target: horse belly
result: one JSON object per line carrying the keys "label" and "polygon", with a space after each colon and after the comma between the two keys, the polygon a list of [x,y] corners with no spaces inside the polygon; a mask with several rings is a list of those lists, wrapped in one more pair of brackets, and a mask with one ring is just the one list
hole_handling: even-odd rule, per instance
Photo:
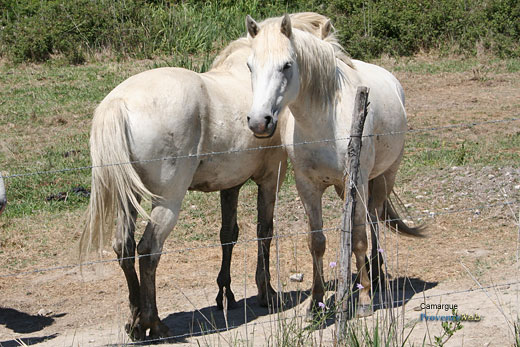
{"label": "horse belly", "polygon": [[245,154],[235,154],[224,154],[208,156],[201,158],[200,162],[189,189],[206,192],[218,191],[231,188],[236,186],[242,184],[255,174],[257,166],[253,158],[246,158],[252,156]]}

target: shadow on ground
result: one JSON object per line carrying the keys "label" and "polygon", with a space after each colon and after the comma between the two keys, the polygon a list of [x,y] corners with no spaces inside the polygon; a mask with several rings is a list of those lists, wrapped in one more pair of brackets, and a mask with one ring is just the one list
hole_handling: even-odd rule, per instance
{"label": "shadow on ground", "polygon": [[52,334],[52,335],[37,337],[17,338],[19,339],[14,340],[0,341],[0,346],[5,347],[18,347],[27,345],[27,346],[36,344],[49,340],[56,338],[59,334]]}
{"label": "shadow on ground", "polygon": [[46,327],[52,325],[56,319],[65,315],[64,313],[50,316],[31,315],[11,308],[0,308],[0,325],[5,325],[9,329],[16,333],[24,334],[31,333],[42,330]]}
{"label": "shadow on ground", "polygon": [[[170,330],[172,338],[158,342],[177,343],[186,342],[189,337],[196,336],[216,334],[226,330],[240,327],[247,323],[251,330],[258,330],[260,325],[272,324],[277,322],[277,316],[268,321],[255,322],[258,318],[276,313],[276,310],[258,306],[256,297],[248,297],[246,307],[244,311],[244,299],[239,301],[236,309],[228,311],[226,320],[224,316],[224,311],[220,310],[215,306],[209,306],[196,310],[172,313],[162,320]],[[391,307],[400,307],[405,304],[415,295],[436,286],[438,282],[426,282],[416,278],[403,277],[388,281],[387,287],[392,289],[385,295],[380,295],[377,291],[374,296],[374,310]],[[277,312],[290,310],[309,297],[311,291],[294,291],[283,294],[284,306]],[[334,324],[334,312],[327,312],[328,319],[324,320],[319,326],[323,328]],[[327,307],[334,307],[334,294],[327,302]],[[326,284],[330,290],[334,289],[336,283],[330,282]],[[149,345],[153,341],[147,341],[143,343]],[[356,300],[357,296],[355,293],[352,299]],[[309,322],[309,329],[314,327]]]}
{"label": "shadow on ground", "polygon": [[[5,327],[11,330],[15,333],[22,334],[30,334],[41,330],[51,325],[55,322],[55,318],[63,317],[66,314],[60,314],[49,316],[32,315],[10,308],[0,308],[0,325],[5,325]],[[35,344],[47,340],[55,338],[58,334],[48,335],[49,336],[35,337],[19,338],[16,340],[0,341],[0,346],[4,347],[15,346],[20,346],[22,342],[27,345]]]}
{"label": "shadow on ground", "polygon": [[179,341],[188,337],[212,334],[239,327],[247,323],[252,325],[267,324],[267,322],[255,323],[254,321],[260,317],[266,316],[274,313],[289,310],[305,300],[309,295],[310,291],[293,291],[282,294],[284,305],[273,305],[283,307],[279,310],[262,307],[258,304],[256,296],[248,297],[245,304],[244,299],[237,302],[237,308],[227,311],[227,323],[224,315],[224,311],[219,309],[215,306],[206,307],[199,310],[172,313],[162,321],[169,327],[171,334],[177,338],[171,341]]}
{"label": "shadow on ground", "polygon": [[[416,295],[437,286],[439,282],[427,282],[418,278],[402,277],[391,279],[392,280],[387,280],[385,285],[382,283],[380,287],[374,289],[375,291],[372,300],[374,313],[379,310],[383,309],[396,308],[401,307],[406,304]],[[353,275],[352,281],[353,285],[353,294],[349,302],[354,308],[358,298],[359,291],[357,288],[356,279]],[[327,301],[327,307],[333,307],[335,302],[335,295],[332,295]],[[326,322],[326,326],[334,324],[335,320],[332,313]],[[327,283],[329,290],[335,290],[336,283],[334,281]],[[348,315],[350,320],[353,318],[353,309],[351,309]],[[419,305],[421,301],[417,301],[417,305]],[[383,288],[387,288],[384,290],[380,290]]]}

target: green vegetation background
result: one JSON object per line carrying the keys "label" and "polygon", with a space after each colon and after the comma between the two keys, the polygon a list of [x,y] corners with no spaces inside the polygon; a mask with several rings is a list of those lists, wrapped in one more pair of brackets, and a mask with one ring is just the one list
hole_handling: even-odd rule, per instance
{"label": "green vegetation background", "polygon": [[107,52],[122,58],[149,58],[168,55],[177,57],[177,65],[188,67],[192,58],[210,61],[219,49],[229,41],[244,34],[244,15],[249,14],[258,19],[290,12],[303,11],[316,11],[331,17],[346,50],[355,58],[369,59],[385,53],[392,55],[412,55],[421,50],[432,50],[471,55],[483,50],[503,58],[520,56],[520,1],[514,0],[323,0],[268,1],[252,0],[207,0],[115,0],[0,0],[0,55],[14,62],[32,61],[36,62],[47,61],[54,53],[63,56],[69,64],[79,64],[100,52]]}

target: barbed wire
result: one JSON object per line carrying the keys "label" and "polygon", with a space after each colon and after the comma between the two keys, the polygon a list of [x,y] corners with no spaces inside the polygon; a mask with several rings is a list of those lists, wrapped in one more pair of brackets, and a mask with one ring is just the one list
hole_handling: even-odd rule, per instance
{"label": "barbed wire", "polygon": [[[265,237],[257,237],[244,240],[225,243],[215,243],[179,249],[140,255],[135,255],[119,258],[103,259],[86,262],[81,262],[77,264],[71,264],[19,272],[7,274],[1,274],[0,278],[5,278],[22,276],[44,272],[62,270],[87,266],[111,263],[131,259],[139,259],[144,257],[168,255],[189,252],[204,249],[221,247],[231,245],[235,245],[268,240],[281,239],[321,232],[328,232],[341,229],[338,227],[332,227],[309,231],[289,232],[282,234]],[[520,200],[515,200],[506,202],[484,205],[480,205],[473,207],[447,211],[434,212],[430,212],[424,217],[432,219],[443,215],[460,213],[497,207],[511,206],[520,204]],[[378,221],[384,223],[404,220],[400,218],[380,220]],[[365,223],[354,226],[367,225],[371,225],[370,221]]]}
{"label": "barbed wire", "polygon": [[[163,157],[159,158],[132,161],[121,163],[112,163],[100,165],[95,165],[75,167],[52,170],[39,171],[26,173],[17,173],[4,176],[5,179],[17,178],[42,175],[62,173],[76,171],[89,170],[97,168],[138,164],[162,161],[204,157],[230,154],[234,154],[262,150],[275,149],[325,143],[336,142],[349,140],[352,137],[348,136],[347,137],[328,139],[305,141],[289,144],[285,144],[262,146],[240,149],[193,154],[189,154]],[[364,138],[396,135],[410,133],[430,132],[458,128],[469,128],[479,126],[502,123],[512,122],[520,120],[520,117],[516,117],[503,119],[478,122],[463,123],[434,127],[414,129],[410,129],[402,131],[362,135]]]}

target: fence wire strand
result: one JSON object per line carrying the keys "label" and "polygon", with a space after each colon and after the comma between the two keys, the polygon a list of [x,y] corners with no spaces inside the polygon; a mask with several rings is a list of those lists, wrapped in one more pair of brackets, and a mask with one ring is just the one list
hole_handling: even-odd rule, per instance
{"label": "fence wire strand", "polygon": [[[7,274],[1,274],[0,278],[16,277],[21,276],[44,272],[70,269],[79,267],[110,263],[130,259],[139,259],[144,257],[169,255],[225,246],[243,244],[267,240],[283,239],[298,236],[307,235],[319,232],[328,232],[341,229],[338,227],[332,227],[309,231],[292,232],[260,238],[257,237],[244,240],[225,243],[215,243],[179,249],[147,254],[116,258],[97,260],[92,261],[45,268]],[[431,212],[422,219],[433,219],[438,216],[461,213],[498,207],[512,206],[520,204],[520,200],[484,205],[479,205],[474,207],[455,210],[435,212]],[[403,220],[401,219],[388,219],[384,220],[378,220],[383,223]],[[355,226],[364,225],[370,225],[369,221]]]}
{"label": "fence wire strand", "polygon": [[[4,176],[5,179],[18,178],[41,175],[55,174],[68,172],[88,170],[98,168],[148,163],[162,161],[205,157],[229,154],[235,154],[261,150],[276,149],[326,143],[345,141],[350,140],[350,136],[339,138],[305,141],[289,144],[284,144],[263,146],[241,149],[193,154],[189,154],[157,158],[142,160],[138,160],[121,163],[112,163],[94,166],[86,166],[66,168],[53,170],[40,171],[25,173],[17,173]],[[384,136],[389,136],[410,133],[432,132],[436,131],[460,128],[471,128],[476,126],[512,122],[520,120],[520,117],[510,118],[478,122],[464,123],[455,124],[436,127],[432,127],[415,129],[410,129],[402,131],[382,133],[362,135],[364,138]]]}

